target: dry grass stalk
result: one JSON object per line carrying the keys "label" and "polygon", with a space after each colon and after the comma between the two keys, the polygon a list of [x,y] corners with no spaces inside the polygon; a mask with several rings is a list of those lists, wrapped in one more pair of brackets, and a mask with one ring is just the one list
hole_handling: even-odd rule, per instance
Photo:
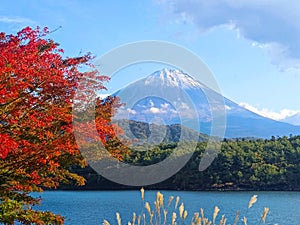
{"label": "dry grass stalk", "polygon": [[103,225],[110,225],[110,223],[106,220],[104,220],[103,223]]}
{"label": "dry grass stalk", "polygon": [[168,212],[167,210],[162,211],[164,212],[164,220],[163,224],[166,224],[167,220],[167,216]]}
{"label": "dry grass stalk", "polygon": [[225,215],[222,215],[219,225],[225,225],[227,220],[225,217]]}
{"label": "dry grass stalk", "polygon": [[183,218],[184,207],[184,203],[181,203],[180,207],[179,208],[179,214],[180,218]]}
{"label": "dry grass stalk", "polygon": [[201,218],[204,219],[205,218],[204,215],[204,211],[202,207],[200,210],[201,214]]}
{"label": "dry grass stalk", "polygon": [[237,224],[239,217],[240,211],[237,211],[236,214],[235,218],[234,223],[233,225],[237,225]]}
{"label": "dry grass stalk", "polygon": [[210,221],[206,218],[204,218],[203,221],[204,221],[204,225],[209,225],[213,222]]}
{"label": "dry grass stalk", "polygon": [[175,212],[173,212],[172,217],[172,225],[175,225],[175,221],[177,216]]}
{"label": "dry grass stalk", "polygon": [[174,198],[173,196],[170,196],[168,202],[167,206],[170,207],[170,205]]}
{"label": "dry grass stalk", "polygon": [[264,210],[264,212],[261,218],[261,220],[264,224],[265,223],[267,214],[268,214],[269,210],[269,208],[265,207]]}
{"label": "dry grass stalk", "polygon": [[152,211],[150,217],[150,224],[152,225],[153,223],[154,211]]}
{"label": "dry grass stalk", "polygon": [[175,207],[176,210],[180,199],[180,198],[178,195],[176,198]]}
{"label": "dry grass stalk", "polygon": [[160,207],[158,201],[155,201],[154,204],[156,211],[158,215],[159,217],[160,215]]}
{"label": "dry grass stalk", "polygon": [[192,218],[196,218],[194,219],[199,218],[199,213],[197,211],[195,214],[194,212],[194,217]]}
{"label": "dry grass stalk", "polygon": [[149,202],[146,202],[145,205],[145,207],[150,217],[151,213],[151,210]]}
{"label": "dry grass stalk", "polygon": [[247,225],[247,219],[244,215],[243,219],[244,225]]}
{"label": "dry grass stalk", "polygon": [[160,209],[162,206],[163,208],[164,203],[164,199],[163,194],[162,194],[159,192],[157,192],[157,199],[156,200],[159,204]]}
{"label": "dry grass stalk", "polygon": [[196,225],[194,224],[197,223],[197,218],[199,218],[199,213],[194,213],[193,217],[192,218],[192,224]]}
{"label": "dry grass stalk", "polygon": [[213,224],[215,224],[215,221],[218,214],[220,210],[217,206],[215,206],[213,216]]}
{"label": "dry grass stalk", "polygon": [[144,200],[144,188],[141,188],[140,193],[141,191],[141,198],[143,202]]}
{"label": "dry grass stalk", "polygon": [[141,216],[139,215],[137,219],[137,224],[140,225],[141,220]]}
{"label": "dry grass stalk", "polygon": [[187,217],[188,213],[187,210],[184,210],[183,217],[184,222],[185,221]]}
{"label": "dry grass stalk", "polygon": [[118,224],[119,225],[121,225],[121,218],[119,213],[117,211],[116,216]]}
{"label": "dry grass stalk", "polygon": [[[145,213],[138,215],[134,212],[132,217],[132,221],[127,223],[129,225],[135,225],[136,221],[138,225],[154,225],[162,225],[160,224],[166,225],[168,221],[167,220],[168,211],[164,207],[164,198],[163,193],[157,192],[156,199],[154,203],[155,209],[157,211],[151,211],[151,208],[149,202],[145,202],[145,208],[149,215],[149,221],[146,221],[146,217]],[[212,225],[210,224],[216,225],[216,220],[220,210],[217,205],[216,207],[215,205],[212,221],[207,218],[205,218],[204,211],[201,207],[200,211],[200,215],[199,212],[195,213],[190,224],[191,225]],[[175,225],[177,224],[176,220],[178,215],[181,220],[181,223],[184,224],[184,222],[187,218],[188,212],[184,207],[184,203],[181,203],[179,207],[178,206],[179,203],[180,197],[178,196],[175,203],[175,211],[178,207],[178,214],[176,212],[172,212],[171,225]],[[267,215],[270,209],[265,207],[263,213],[261,217],[261,222],[265,223]],[[248,209],[252,207],[257,200],[257,195],[253,195],[250,200],[248,205]],[[218,225],[226,225],[227,219],[223,214]],[[233,225],[237,225],[241,211],[237,211]],[[121,218],[118,212],[116,214],[117,224],[121,225]],[[144,204],[144,190],[142,187],[141,194],[142,201]],[[171,203],[174,198],[175,197],[171,196],[168,202],[168,208]],[[242,220],[245,225],[247,225],[247,219],[245,215]],[[103,220],[103,225],[111,225],[107,220]],[[161,218],[161,214],[163,214],[163,219]],[[198,216],[201,215],[201,217]]]}
{"label": "dry grass stalk", "polygon": [[136,213],[134,211],[132,221],[132,225],[134,225],[136,220]]}
{"label": "dry grass stalk", "polygon": [[257,195],[253,195],[250,200],[248,206],[248,208],[251,208],[253,204],[257,201]]}

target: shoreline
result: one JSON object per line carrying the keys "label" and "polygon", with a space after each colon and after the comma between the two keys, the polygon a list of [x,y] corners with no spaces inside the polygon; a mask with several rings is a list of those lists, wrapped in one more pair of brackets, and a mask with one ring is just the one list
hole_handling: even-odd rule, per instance
{"label": "shoreline", "polygon": [[[298,189],[290,189],[268,188],[242,188],[214,189],[216,188],[210,189],[200,189],[190,188],[192,189],[184,188],[186,189],[175,188],[155,187],[150,187],[144,186],[143,188],[148,191],[176,191],[197,192],[251,192],[300,192],[300,190]],[[139,190],[143,187],[127,187],[119,188],[115,187],[111,188],[105,187],[101,188],[91,187],[86,188],[84,187],[61,187],[63,188],[51,189],[44,189],[44,191],[141,191]]]}

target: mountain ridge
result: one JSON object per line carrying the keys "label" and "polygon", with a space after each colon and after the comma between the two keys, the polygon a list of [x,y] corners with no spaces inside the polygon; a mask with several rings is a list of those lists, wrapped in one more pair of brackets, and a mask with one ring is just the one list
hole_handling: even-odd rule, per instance
{"label": "mountain ridge", "polygon": [[[123,109],[123,119],[126,113],[128,119],[149,123],[154,118],[159,117],[167,125],[178,123],[186,123],[182,125],[201,133],[208,134],[213,129],[225,130],[225,138],[253,137],[256,138],[269,138],[272,136],[287,136],[291,134],[295,135],[300,134],[300,127],[283,122],[273,120],[259,115],[241,106],[211,89],[182,71],[166,68],[155,72],[145,77],[130,84],[126,87],[117,91],[114,95],[119,96],[123,102],[128,106]],[[223,116],[226,118],[226,124],[214,124],[215,120]],[[122,113],[119,115],[122,120]]]}
{"label": "mountain ridge", "polygon": [[138,139],[139,141],[144,140],[145,143],[150,144],[156,144],[165,143],[167,144],[172,143],[176,143],[180,141],[180,133],[184,133],[185,139],[184,141],[194,141],[197,136],[197,142],[207,141],[209,137],[206,135],[185,127],[180,124],[164,125],[159,125],[151,123],[151,124],[138,121],[121,119],[123,120],[116,120],[113,122],[123,129],[124,133],[125,134],[123,138],[130,140]]}

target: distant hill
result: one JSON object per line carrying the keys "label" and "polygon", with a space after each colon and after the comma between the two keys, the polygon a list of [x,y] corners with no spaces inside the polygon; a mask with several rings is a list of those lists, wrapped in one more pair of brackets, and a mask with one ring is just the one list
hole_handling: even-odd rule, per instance
{"label": "distant hill", "polygon": [[137,142],[139,141],[145,143],[152,144],[169,143],[176,143],[180,141],[195,141],[200,142],[208,140],[208,135],[202,134],[189,128],[183,126],[179,124],[163,125],[159,125],[151,123],[147,123],[138,121],[121,119],[123,120],[117,120],[113,122],[119,125],[123,129],[125,136],[125,138],[131,140],[138,139]]}

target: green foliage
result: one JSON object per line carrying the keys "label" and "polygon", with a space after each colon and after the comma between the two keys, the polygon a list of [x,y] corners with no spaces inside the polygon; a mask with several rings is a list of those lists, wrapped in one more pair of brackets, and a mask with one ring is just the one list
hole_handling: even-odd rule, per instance
{"label": "green foliage", "polygon": [[222,143],[221,151],[210,167],[203,172],[196,171],[205,147],[203,144],[199,143],[198,148],[190,162],[186,166],[185,168],[175,175],[175,183],[182,183],[182,181],[186,181],[186,177],[189,177],[187,188],[200,189],[246,189],[269,190],[300,190],[300,168],[299,164],[300,160],[299,136],[289,138],[284,137],[268,140],[256,139],[258,140],[227,140]]}
{"label": "green foliage", "polygon": [[[199,164],[206,146],[206,142],[202,142],[198,143],[197,148],[192,158],[185,167],[170,179],[161,184],[165,187],[170,187],[175,184],[176,188],[181,189],[194,189],[198,190],[209,189],[235,189],[280,190],[300,190],[300,136],[289,137],[282,137],[269,140],[257,139],[258,140],[239,139],[223,141],[221,151],[208,169],[202,172],[197,171]],[[132,157],[126,158],[128,163],[133,164],[137,162],[141,165],[148,165],[159,162],[172,153],[173,149],[176,147],[176,143],[170,144],[161,144],[151,151],[133,153]]]}
{"label": "green foliage", "polygon": [[52,224],[54,225],[63,224],[64,222],[64,218],[60,216],[54,214],[50,212],[37,211],[32,209],[31,204],[27,203],[29,198],[30,200],[35,202],[36,205],[39,202],[35,199],[25,196],[27,199],[22,201],[17,198],[13,200],[8,198],[2,199],[1,197],[0,203],[1,201],[0,208],[0,221],[4,224],[11,225],[12,223],[13,225],[16,220],[21,222],[21,223],[26,225],[35,224],[43,224],[48,225]]}
{"label": "green foliage", "polygon": [[[126,135],[126,138],[132,140],[136,139],[147,140],[150,145],[149,138],[151,136],[151,140],[155,143],[172,143],[182,141],[180,139],[182,136],[185,137],[184,141],[191,141],[196,139],[196,138],[200,141],[204,141],[208,139],[208,136],[195,131],[186,127],[179,125],[181,124],[164,125],[150,124],[142,122],[135,121],[122,119],[123,120],[119,120],[113,121],[121,127]],[[151,135],[155,135],[154,137]],[[163,141],[162,139],[163,136]]]}
{"label": "green foliage", "polygon": [[[289,137],[283,137],[273,138],[269,140],[261,139],[236,139],[224,140],[222,143],[221,151],[211,165],[205,171],[199,172],[198,166],[206,147],[206,142],[201,142],[197,143],[197,147],[190,161],[176,174],[167,180],[161,183],[153,185],[148,188],[167,189],[194,190],[300,190],[300,136],[293,136]],[[132,150],[130,154],[126,155],[123,160],[129,164],[147,166],[161,161],[172,154],[178,143],[172,142],[168,143],[162,143],[156,146],[147,145],[138,147],[144,148],[144,151],[136,151]],[[103,178],[89,171],[88,178],[83,170],[81,174],[86,177],[89,185],[93,186],[93,189],[110,188],[118,188],[118,184],[109,183]],[[185,142],[181,144],[188,149],[191,142]],[[178,157],[185,153],[183,151],[174,154]],[[89,179],[92,178],[93,182]]]}

